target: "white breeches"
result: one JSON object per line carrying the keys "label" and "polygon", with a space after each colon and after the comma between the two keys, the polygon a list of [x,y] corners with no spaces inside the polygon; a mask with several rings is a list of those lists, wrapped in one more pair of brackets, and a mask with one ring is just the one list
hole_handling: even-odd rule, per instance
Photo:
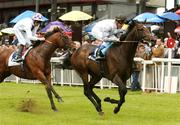
{"label": "white breeches", "polygon": [[21,44],[19,45],[30,46],[32,44],[30,40],[28,38],[26,32],[16,29],[14,29],[14,32],[18,40],[18,45]]}

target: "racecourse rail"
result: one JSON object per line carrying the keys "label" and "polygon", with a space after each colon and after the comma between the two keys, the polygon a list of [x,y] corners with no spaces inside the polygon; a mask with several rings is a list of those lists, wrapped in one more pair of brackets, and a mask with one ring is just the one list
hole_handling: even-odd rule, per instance
{"label": "racecourse rail", "polygon": [[[134,61],[138,61],[142,63],[143,67],[143,69],[141,73],[140,72],[140,77],[139,82],[140,80],[141,86],[143,91],[150,90],[152,90],[158,92],[165,92],[165,84],[167,80],[167,77],[174,78],[176,79],[174,80],[171,79],[172,84],[176,83],[176,91],[180,91],[180,59],[176,59],[158,58],[152,58],[152,60],[144,60],[141,58],[134,57]],[[62,86],[65,85],[73,86],[74,85],[83,85],[82,81],[75,71],[73,70],[65,70],[57,68],[56,69],[56,65],[62,63],[62,61],[60,57],[52,57],[51,59],[52,79],[52,83],[54,84],[58,84]],[[31,83],[40,83],[39,81],[35,80],[29,80],[23,79],[16,77],[13,75],[10,76],[4,80],[10,82],[24,83],[22,82]],[[96,85],[102,89],[104,88],[108,88],[117,87],[116,85],[112,83],[108,80],[104,78]],[[168,76],[168,69],[169,71],[168,65],[169,67],[168,63],[171,63],[171,76]],[[127,86],[128,88],[130,87],[131,79],[131,77],[127,82]]]}

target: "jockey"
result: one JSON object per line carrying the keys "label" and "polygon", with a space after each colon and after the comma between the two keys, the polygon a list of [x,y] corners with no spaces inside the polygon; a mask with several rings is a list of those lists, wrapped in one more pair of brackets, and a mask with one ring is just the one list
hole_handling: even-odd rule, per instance
{"label": "jockey", "polygon": [[[93,27],[91,32],[92,36],[96,38],[98,40],[103,42],[98,48],[98,50],[96,51],[94,56],[96,60],[100,59],[104,59],[106,57],[104,57],[107,50],[113,43],[114,42],[118,42],[120,41],[120,37],[121,35],[126,33],[126,30],[121,29],[123,26],[125,22],[126,18],[125,16],[119,16],[114,19],[107,19],[97,22],[94,27]],[[116,36],[118,33],[119,37],[119,38]],[[103,52],[102,53],[102,48],[105,51]]]}
{"label": "jockey", "polygon": [[21,62],[23,60],[21,56],[22,56],[22,52],[24,48],[24,46],[28,46],[32,45],[31,40],[34,41],[44,41],[45,39],[44,37],[38,38],[40,37],[37,37],[36,33],[40,25],[43,20],[42,19],[42,15],[40,13],[36,13],[32,18],[25,18],[19,21],[15,24],[13,28],[14,30],[14,32],[19,42],[18,45],[18,50],[16,55],[14,59],[12,60],[15,62]]}

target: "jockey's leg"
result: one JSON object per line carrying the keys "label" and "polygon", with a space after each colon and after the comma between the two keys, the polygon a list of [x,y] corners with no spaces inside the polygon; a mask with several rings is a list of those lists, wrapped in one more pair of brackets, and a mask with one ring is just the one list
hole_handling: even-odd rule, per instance
{"label": "jockey's leg", "polygon": [[100,59],[104,59],[107,51],[112,44],[112,42],[103,42],[100,46],[97,52],[96,56],[96,60]]}
{"label": "jockey's leg", "polygon": [[14,61],[17,62],[23,61],[22,60],[22,56],[21,58],[22,52],[26,43],[26,41],[24,37],[24,35],[20,30],[16,29],[14,29],[14,32],[17,37],[19,44],[18,42],[19,46],[15,59],[14,57]]}
{"label": "jockey's leg", "polygon": [[21,62],[23,60],[22,57],[22,52],[24,48],[24,45],[19,45],[19,47],[15,57],[15,60],[13,61],[17,62]]}
{"label": "jockey's leg", "polygon": [[98,48],[96,52],[95,51],[95,55],[96,59],[104,58],[104,56],[101,51],[101,50],[105,48],[105,47],[102,43]]}

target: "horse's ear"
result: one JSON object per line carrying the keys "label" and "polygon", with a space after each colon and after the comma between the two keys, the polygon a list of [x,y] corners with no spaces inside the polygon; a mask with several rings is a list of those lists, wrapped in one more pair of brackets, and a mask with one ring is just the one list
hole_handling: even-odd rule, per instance
{"label": "horse's ear", "polygon": [[53,30],[54,31],[60,31],[60,28],[57,26],[55,26]]}
{"label": "horse's ear", "polygon": [[128,24],[128,25],[133,26],[138,22],[135,20],[130,20]]}

